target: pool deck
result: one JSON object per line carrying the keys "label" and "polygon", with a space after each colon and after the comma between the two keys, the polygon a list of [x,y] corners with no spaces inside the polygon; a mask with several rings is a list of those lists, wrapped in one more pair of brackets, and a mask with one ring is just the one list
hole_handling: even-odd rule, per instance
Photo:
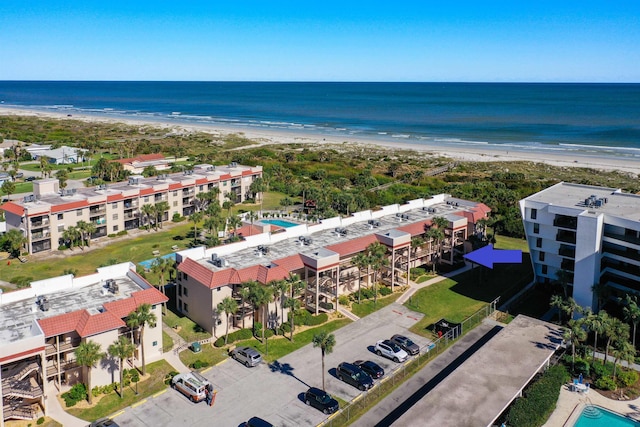
{"label": "pool deck", "polygon": [[568,384],[562,387],[555,411],[552,414],[543,427],[572,427],[577,420],[584,406],[588,404],[593,404],[623,415],[627,415],[635,420],[640,421],[640,398],[633,400],[620,401],[608,399],[594,390],[591,390],[586,394],[570,391]]}

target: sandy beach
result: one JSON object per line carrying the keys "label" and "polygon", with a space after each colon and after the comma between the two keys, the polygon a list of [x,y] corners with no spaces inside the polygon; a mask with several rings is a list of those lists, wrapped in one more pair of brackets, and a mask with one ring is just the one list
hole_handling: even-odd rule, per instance
{"label": "sandy beach", "polygon": [[280,144],[345,145],[376,146],[384,149],[393,150],[414,151],[419,154],[440,156],[460,161],[478,162],[515,161],[527,161],[561,167],[578,167],[606,171],[617,171],[629,173],[636,176],[640,175],[640,161],[610,157],[582,156],[571,153],[554,153],[530,151],[507,151],[484,145],[476,147],[448,145],[444,146],[426,143],[410,143],[394,140],[357,138],[351,135],[324,135],[292,130],[283,130],[215,125],[183,123],[163,121],[143,120],[95,115],[81,114],[68,115],[63,113],[34,110],[0,106],[0,115],[30,116],[44,118],[104,123],[120,123],[136,126],[151,126],[165,129],[169,132],[180,134],[199,132],[209,133],[215,137],[222,137],[228,134],[241,134],[261,145]]}

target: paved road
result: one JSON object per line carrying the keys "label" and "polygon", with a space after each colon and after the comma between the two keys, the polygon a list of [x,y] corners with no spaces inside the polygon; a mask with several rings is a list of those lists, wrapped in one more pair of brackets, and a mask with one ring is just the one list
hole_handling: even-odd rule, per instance
{"label": "paved road", "polygon": [[[247,368],[231,359],[204,373],[218,392],[214,406],[208,408],[204,403],[193,404],[176,391],[170,390],[133,408],[129,408],[115,419],[119,424],[129,426],[142,426],[195,425],[204,421],[224,426],[238,426],[252,416],[259,416],[279,426],[315,426],[327,417],[321,412],[304,404],[302,396],[309,386],[322,387],[321,350],[308,345],[270,365],[264,364],[254,368]],[[337,344],[333,352],[325,357],[325,379],[327,392],[347,401],[358,395],[359,390],[337,379],[333,374],[338,363],[345,361],[351,362],[357,359],[370,359],[376,361],[388,372],[401,366],[391,361],[377,356],[371,350],[378,339],[387,338],[396,333],[404,333],[410,336],[421,346],[429,345],[428,339],[408,333],[407,328],[421,318],[421,314],[410,311],[398,304],[392,304],[335,332]]]}

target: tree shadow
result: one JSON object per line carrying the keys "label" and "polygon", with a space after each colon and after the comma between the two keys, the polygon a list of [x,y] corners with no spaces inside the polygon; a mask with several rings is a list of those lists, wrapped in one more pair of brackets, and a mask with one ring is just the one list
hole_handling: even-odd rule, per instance
{"label": "tree shadow", "polygon": [[272,372],[277,372],[291,377],[295,379],[303,384],[308,387],[310,387],[308,384],[299,378],[293,373],[294,369],[290,364],[286,363],[282,364],[277,360],[267,365]]}

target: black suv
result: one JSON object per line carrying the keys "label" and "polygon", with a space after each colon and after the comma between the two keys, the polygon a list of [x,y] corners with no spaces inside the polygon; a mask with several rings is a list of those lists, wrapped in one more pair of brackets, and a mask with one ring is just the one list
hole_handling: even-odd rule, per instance
{"label": "black suv", "polygon": [[366,373],[374,379],[378,379],[385,375],[384,369],[374,362],[367,360],[368,361],[358,360],[353,363],[360,368]]}
{"label": "black suv", "polygon": [[330,414],[335,412],[338,410],[339,406],[338,402],[327,393],[319,388],[311,387],[305,394],[304,398],[306,404],[314,407],[322,411],[326,414]]}
{"label": "black suv", "polygon": [[373,385],[373,381],[371,377],[360,368],[353,364],[344,362],[339,364],[336,370],[336,375],[338,379],[354,386],[363,391],[370,389]]}
{"label": "black suv", "polygon": [[420,349],[418,345],[414,343],[411,339],[405,336],[396,334],[391,337],[391,341],[397,344],[409,354],[411,355],[415,355],[419,353]]}

